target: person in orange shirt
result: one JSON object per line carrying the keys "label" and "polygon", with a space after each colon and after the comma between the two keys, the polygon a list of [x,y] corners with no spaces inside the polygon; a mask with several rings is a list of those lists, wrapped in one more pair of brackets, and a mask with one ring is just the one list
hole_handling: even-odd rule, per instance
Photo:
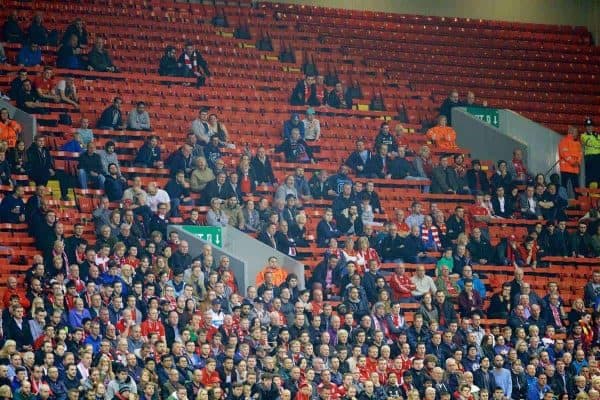
{"label": "person in orange shirt", "polygon": [[43,71],[41,75],[37,77],[34,81],[34,87],[37,93],[42,100],[48,102],[60,102],[60,97],[54,93],[54,89],[56,85],[55,80],[53,77],[53,68],[50,66],[46,66]]}
{"label": "person in orange shirt", "polygon": [[434,127],[429,129],[426,135],[430,140],[434,142],[437,148],[443,150],[455,150],[459,147],[456,144],[456,133],[453,128],[447,126],[447,120],[445,116],[441,115],[438,118],[438,125]]}
{"label": "person in orange shirt", "polygon": [[575,126],[568,126],[568,135],[563,138],[559,143],[558,151],[559,153],[559,161],[561,180],[562,185],[568,189],[568,183],[570,181],[574,192],[579,186],[579,175],[582,158],[582,149],[578,131]]}
{"label": "person in orange shirt", "polygon": [[259,272],[256,277],[256,286],[259,286],[263,284],[265,280],[265,273],[271,272],[273,277],[272,283],[276,286],[281,285],[286,280],[288,273],[282,268],[278,264],[278,258],[273,256],[268,259],[268,265]]}
{"label": "person in orange shirt", "polygon": [[15,120],[11,120],[9,116],[9,112],[7,108],[2,108],[0,111],[0,141],[6,141],[9,148],[14,148],[18,137],[22,131],[21,125]]}

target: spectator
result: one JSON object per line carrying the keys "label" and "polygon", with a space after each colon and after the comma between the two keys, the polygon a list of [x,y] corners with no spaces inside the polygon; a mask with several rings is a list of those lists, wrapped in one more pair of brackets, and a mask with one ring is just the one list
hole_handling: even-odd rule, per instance
{"label": "spectator", "polygon": [[199,142],[204,145],[208,144],[210,140],[209,128],[208,121],[209,113],[209,109],[205,107],[202,107],[199,112],[199,116],[192,123],[191,128],[191,132],[195,134]]}
{"label": "spectator", "polygon": [[342,83],[339,82],[335,84],[335,89],[328,93],[327,98],[327,104],[332,107],[338,109],[350,109],[352,106],[352,100],[347,97],[347,92],[343,87]]}
{"label": "spectator", "polygon": [[207,160],[208,165],[213,171],[216,175],[219,171],[217,166],[223,155],[220,149],[220,141],[218,135],[212,135],[208,144],[204,149],[205,156]]}
{"label": "spectator", "polygon": [[127,120],[127,129],[137,131],[152,131],[151,126],[149,114],[146,110],[146,106],[144,102],[141,101],[136,103],[136,108],[129,112]]}
{"label": "spectator", "polygon": [[568,205],[567,200],[560,196],[557,192],[557,186],[550,182],[538,203],[541,209],[541,213],[545,220],[553,221],[560,220],[566,220],[567,218],[565,211]]}
{"label": "spectator", "polygon": [[456,133],[453,128],[447,125],[447,117],[441,114],[438,118],[438,125],[429,129],[426,135],[430,140],[434,142],[436,148],[440,150],[447,151],[455,151],[459,148],[456,144]]}
{"label": "spectator", "polygon": [[238,203],[238,199],[236,195],[232,195],[226,200],[222,208],[224,213],[228,216],[228,224],[238,229],[243,230],[245,223],[243,213],[241,208]]}
{"label": "spectator", "polygon": [[54,168],[54,161],[48,149],[45,147],[46,143],[45,137],[42,135],[38,135],[27,151],[27,157],[29,168],[29,178],[34,181],[37,185],[41,185],[45,186],[50,178],[56,175]]}
{"label": "spectator", "polygon": [[[169,194],[164,190],[159,188],[156,182],[149,182],[146,190],[147,194],[146,200],[146,204],[150,209],[151,211],[156,212],[160,204],[170,205],[171,201]],[[169,210],[169,207],[166,208]]]}
{"label": "spectator", "polygon": [[448,126],[452,126],[452,108],[462,105],[459,101],[459,96],[458,91],[452,90],[448,98],[446,98],[440,107],[440,116],[446,117],[447,123]]}
{"label": "spectator", "polygon": [[392,163],[389,155],[388,154],[388,145],[383,144],[378,147],[377,155],[376,153],[370,160],[370,163],[366,167],[366,174],[368,178],[390,179],[392,175],[391,174]]}
{"label": "spectator", "polygon": [[296,85],[292,93],[290,100],[290,105],[301,106],[319,106],[320,104],[316,94],[316,84],[314,75],[306,75],[304,79],[299,81]]}
{"label": "spectator", "polygon": [[448,165],[448,156],[443,154],[440,158],[440,164],[433,169],[431,181],[431,193],[437,194],[446,193],[454,194],[459,190],[458,181],[455,170]]}
{"label": "spectator", "polygon": [[73,132],[73,138],[61,146],[60,147],[60,151],[65,151],[71,153],[81,153],[86,147],[81,139],[81,137],[78,132]]}
{"label": "spectator", "polygon": [[19,94],[22,92],[23,81],[28,80],[28,75],[27,70],[23,68],[18,71],[16,77],[11,81],[11,85],[8,94],[10,98],[14,99],[18,99]]}
{"label": "spectator", "polygon": [[96,187],[103,190],[105,179],[101,158],[96,152],[96,147],[94,141],[87,144],[87,151],[83,153],[79,156],[78,175],[79,184],[82,189],[88,189],[88,182],[92,182]]}
{"label": "spectator", "polygon": [[221,122],[219,120],[216,114],[210,114],[208,118],[208,133],[211,137],[216,136],[219,138],[219,147],[235,148],[234,144],[228,143],[229,137],[228,131],[225,125]]}
{"label": "spectator", "polygon": [[202,193],[201,201],[205,206],[208,199],[218,198],[224,200],[228,199],[233,195],[235,195],[231,186],[227,184],[226,180],[226,176],[225,172],[221,172],[217,174],[215,179],[207,183]]}
{"label": "spectator", "polygon": [[162,58],[161,58],[158,71],[160,76],[180,76],[181,72],[180,68],[177,62],[176,53],[175,47],[169,45],[165,48],[165,52]]}
{"label": "spectator", "polygon": [[371,111],[386,111],[386,110],[383,97],[381,93],[382,92],[378,92],[373,94],[369,107],[370,112]]}
{"label": "spectator", "polygon": [[513,158],[511,163],[507,166],[509,174],[513,177],[514,182],[518,184],[522,184],[526,183],[532,179],[532,178],[528,173],[526,166],[523,159],[523,153],[521,149],[518,148],[513,151]]}
{"label": "spectator", "polygon": [[67,28],[63,36],[62,41],[63,45],[67,43],[73,35],[78,39],[78,43],[82,45],[88,45],[88,33],[81,18],[76,18]]}
{"label": "spectator", "polygon": [[512,205],[510,201],[505,197],[505,190],[503,186],[498,186],[496,189],[496,193],[491,202],[493,209],[494,215],[495,215],[501,218],[512,218],[514,210],[512,209]]}
{"label": "spectator", "polygon": [[406,147],[401,145],[398,149],[398,153],[397,157],[392,160],[390,164],[391,176],[392,179],[425,180],[426,178],[421,177],[417,176],[418,174],[414,167],[412,163],[406,159]]}
{"label": "spectator", "polygon": [[43,25],[43,18],[42,13],[36,13],[33,18],[30,26],[28,32],[28,39],[39,44],[43,46],[49,45],[56,46],[57,42],[57,34],[56,30],[50,31]]}
{"label": "spectator", "polygon": [[36,78],[33,83],[38,96],[41,101],[56,102],[60,102],[60,97],[56,95],[54,91],[56,85],[53,76],[53,67],[46,66],[43,71],[41,75]]}
{"label": "spectator", "polygon": [[321,131],[320,124],[319,120],[315,116],[315,109],[311,107],[306,110],[306,118],[302,120],[304,127],[304,139],[308,141],[320,141]]}
{"label": "spectator", "polygon": [[134,160],[134,165],[143,168],[163,168],[163,163],[161,160],[161,151],[158,145],[158,139],[156,135],[151,135],[146,141],[139,150]]}
{"label": "spectator", "polygon": [[312,149],[301,137],[299,128],[293,128],[291,132],[291,136],[289,139],[285,139],[283,143],[276,147],[275,151],[284,153],[286,162],[299,163],[315,163]]}
{"label": "spectator", "polygon": [[356,141],[356,149],[348,158],[345,163],[358,177],[366,177],[367,171],[366,169],[368,164],[369,164],[372,156],[371,152],[365,148],[364,140],[360,139]]}
{"label": "spectator", "polygon": [[206,158],[202,157],[198,157],[196,160],[196,168],[192,172],[190,179],[190,190],[193,192],[198,193],[202,192],[207,185],[209,183],[215,179],[215,176],[212,170],[207,166]]}
{"label": "spectator", "polygon": [[170,203],[171,217],[180,217],[179,208],[180,205],[187,206],[192,206],[192,201],[189,190],[189,184],[185,178],[185,173],[182,171],[177,171],[174,177],[167,182],[165,189],[170,199]]}
{"label": "spectator", "polygon": [[188,41],[185,44],[183,53],[180,56],[177,61],[181,76],[188,77],[197,77],[197,87],[204,86],[207,77],[211,76],[207,63],[200,53],[201,52],[197,51],[192,43]]}
{"label": "spectator", "polygon": [[114,65],[112,60],[109,54],[105,48],[105,40],[102,36],[97,36],[94,45],[92,49],[88,55],[88,70],[92,71],[103,72],[118,72],[118,69]]}
{"label": "spectator", "polygon": [[184,172],[186,178],[190,178],[193,168],[193,164],[192,149],[189,144],[183,144],[177,151],[172,153],[167,160],[166,164],[170,171],[172,178],[177,172],[182,171]]}
{"label": "spectator", "polygon": [[100,129],[111,129],[120,130],[125,128],[124,121],[123,121],[121,108],[122,104],[122,99],[119,97],[115,97],[111,106],[110,106],[103,111],[97,123],[97,127]]}
{"label": "spectator", "polygon": [[284,122],[283,135],[283,139],[286,140],[291,138],[292,130],[294,129],[298,129],[301,138],[304,139],[305,133],[305,127],[304,123],[300,119],[299,113],[292,113],[290,119]]}
{"label": "spectator", "polygon": [[0,141],[5,141],[9,148],[13,148],[16,146],[17,140],[21,135],[22,131],[22,127],[16,120],[10,119],[9,112],[7,108],[0,108]]}
{"label": "spectator", "polygon": [[[83,144],[86,145],[94,140],[93,130],[89,128],[89,119],[87,118],[82,118],[80,123],[80,127],[76,129],[76,131],[79,135]],[[114,141],[113,143],[113,149],[114,147]]]}
{"label": "spectator", "polygon": [[402,253],[402,258],[405,262],[413,264],[424,263],[432,263],[436,261],[427,255],[425,246],[423,242],[420,227],[416,225],[412,225],[410,235],[405,239],[404,243],[404,247]]}
{"label": "spectator", "polygon": [[124,177],[120,175],[118,167],[115,163],[109,163],[107,169],[107,173],[105,173],[105,177],[104,188],[106,195],[111,202],[116,201],[122,200],[124,193],[127,188],[127,183]]}
{"label": "spectator", "polygon": [[12,223],[16,224],[25,222],[25,204],[23,200],[24,189],[21,185],[16,185],[11,196],[5,196],[0,204],[0,221],[3,223]]}
{"label": "spectator", "polygon": [[77,36],[74,33],[66,42],[62,44],[57,53],[57,59],[56,63],[58,68],[70,69],[79,70],[84,68],[84,63],[81,56],[82,52]]}
{"label": "spectator", "polygon": [[17,58],[17,64],[22,67],[33,67],[38,66],[43,63],[42,52],[40,46],[37,42],[30,41],[30,42],[23,46],[19,52]]}
{"label": "spectator", "polygon": [[274,249],[278,248],[277,247],[277,242],[275,238],[275,235],[277,231],[277,224],[274,222],[269,222],[261,231],[257,237],[257,239],[268,246]]}
{"label": "spectator", "polygon": [[507,164],[505,160],[499,160],[497,163],[498,170],[493,175],[491,179],[491,186],[494,191],[499,187],[502,186],[506,192],[508,190],[512,187],[513,178],[508,171]]}
{"label": "spectator", "polygon": [[378,152],[380,148],[383,144],[387,145],[388,151],[392,153],[396,154],[398,150],[398,144],[396,139],[390,131],[389,123],[383,122],[380,127],[380,129],[375,139],[374,152]]}
{"label": "spectator", "polygon": [[272,186],[276,182],[270,161],[266,154],[266,150],[263,146],[259,146],[257,150],[256,155],[250,160],[250,165],[255,177],[255,183],[257,186],[262,185]]}
{"label": "spectator", "polygon": [[471,194],[469,184],[467,178],[467,172],[466,167],[464,164],[464,156],[461,154],[455,154],[454,157],[454,163],[453,167],[456,173],[458,186],[459,187],[458,194]]}
{"label": "spectator", "polygon": [[474,159],[471,163],[471,169],[467,170],[466,177],[469,189],[473,192],[489,192],[489,183],[486,172],[482,170],[480,160]]}
{"label": "spectator", "polygon": [[37,93],[33,88],[32,82],[28,80],[24,80],[21,91],[17,97],[17,107],[26,112],[32,114],[42,114],[46,113],[46,109],[40,106],[42,100]]}
{"label": "spectator", "polygon": [[17,10],[12,10],[8,16],[3,26],[3,36],[6,41],[10,43],[23,43],[25,39],[25,35],[21,28],[19,24]]}
{"label": "spectator", "polygon": [[59,99],[59,101],[64,103],[69,104],[76,108],[79,108],[79,99],[77,94],[77,90],[75,84],[73,76],[68,76],[63,79],[59,80],[54,89],[55,96]]}
{"label": "spectator", "polygon": [[571,235],[570,240],[571,238],[570,248],[572,252],[571,256],[579,258],[593,257],[592,252],[592,239],[590,234],[588,234],[588,227],[586,223],[581,220],[578,225],[578,231]]}
{"label": "spectator", "polygon": [[525,193],[522,193],[519,198],[519,206],[522,217],[528,219],[543,219],[541,209],[535,196],[535,190],[533,186],[529,185],[526,189]]}
{"label": "spectator", "polygon": [[117,168],[118,175],[121,176],[119,160],[115,151],[115,143],[109,140],[105,143],[104,148],[96,151],[96,152],[100,157],[102,165],[102,170],[104,175],[108,175],[109,165],[114,163]]}
{"label": "spectator", "polygon": [[294,185],[299,196],[302,201],[306,201],[311,199],[311,195],[309,183],[305,177],[304,168],[298,166],[295,171],[294,180]]}

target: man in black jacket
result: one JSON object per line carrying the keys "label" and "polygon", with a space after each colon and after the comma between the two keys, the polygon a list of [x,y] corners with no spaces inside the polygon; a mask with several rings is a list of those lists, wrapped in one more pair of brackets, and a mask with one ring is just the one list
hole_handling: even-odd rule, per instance
{"label": "man in black jacket", "polygon": [[264,184],[271,185],[276,182],[270,161],[266,154],[266,150],[264,146],[260,146],[257,150],[256,155],[251,159],[250,166],[255,178],[255,182],[256,186]]}
{"label": "man in black jacket", "polygon": [[11,315],[8,321],[4,322],[4,339],[11,339],[15,341],[17,346],[17,349],[21,351],[30,351],[33,344],[33,340],[29,324],[24,318],[24,309],[20,304],[13,307]]}
{"label": "man in black jacket", "polygon": [[[448,98],[446,98],[440,107],[440,115],[446,116],[447,122],[447,126],[452,126],[452,108],[456,107],[461,105],[458,92],[456,90],[452,90]],[[490,393],[494,393],[491,390]]]}
{"label": "man in black jacket", "polygon": [[447,233],[446,236],[447,240],[455,243],[457,238],[460,234],[465,232],[464,208],[461,206],[457,206],[453,215],[450,216],[446,222]]}
{"label": "man in black jacket", "polygon": [[397,157],[393,159],[390,163],[390,171],[392,179],[421,179],[416,177],[417,173],[412,163],[406,159],[406,147],[401,145],[398,149],[398,153]]}
{"label": "man in black jacket", "polygon": [[110,129],[121,130],[125,128],[125,124],[122,115],[121,107],[122,103],[122,99],[119,97],[115,97],[113,100],[113,104],[104,110],[101,115],[96,126],[100,129]]}
{"label": "man in black jacket", "polygon": [[50,177],[55,176],[54,163],[53,159],[45,145],[45,137],[42,135],[38,135],[27,151],[27,157],[29,164],[29,178],[34,181],[38,185],[46,185]]}
{"label": "man in black jacket", "polygon": [[199,51],[197,51],[192,43],[188,41],[185,43],[185,47],[183,52],[178,59],[177,62],[180,69],[180,74],[185,77],[197,77],[197,87],[205,85],[206,78],[211,76],[206,60],[202,56]]}
{"label": "man in black jacket", "polygon": [[493,262],[494,255],[494,251],[489,241],[482,236],[481,229],[477,227],[472,229],[472,235],[468,244],[467,243],[467,248],[469,252],[474,263],[484,265]]}
{"label": "man in black jacket", "polygon": [[94,141],[87,144],[87,151],[83,153],[79,156],[78,175],[79,184],[82,189],[88,189],[88,181],[90,181],[100,189],[104,189],[105,176],[102,174],[103,172],[102,162],[99,154],[96,153],[96,147]]}
{"label": "man in black jacket", "polygon": [[365,146],[364,140],[360,139],[356,141],[356,149],[348,158],[344,164],[351,168],[358,177],[365,177],[367,172],[366,169],[371,159],[372,155],[371,151],[367,150]]}
{"label": "man in black jacket", "polygon": [[292,93],[290,100],[290,104],[293,105],[301,106],[305,105],[318,106],[320,105],[316,95],[316,84],[315,77],[311,75],[307,75],[304,80],[299,81],[296,85]]}
{"label": "man in black jacket", "polygon": [[159,68],[159,75],[164,76],[179,76],[181,72],[175,54],[175,47],[170,45],[166,47],[165,52],[163,56],[160,61]]}

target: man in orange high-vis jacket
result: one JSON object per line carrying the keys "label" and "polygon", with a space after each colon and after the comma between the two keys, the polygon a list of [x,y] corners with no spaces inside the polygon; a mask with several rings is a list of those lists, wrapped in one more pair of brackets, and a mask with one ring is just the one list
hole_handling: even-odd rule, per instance
{"label": "man in orange high-vis jacket", "polygon": [[579,179],[580,167],[582,159],[582,149],[578,131],[575,126],[569,126],[567,135],[560,142],[558,147],[559,155],[559,161],[561,180],[562,185],[568,189],[568,183],[570,181],[574,192],[579,186]]}
{"label": "man in orange high-vis jacket", "polygon": [[265,282],[265,275],[267,272],[271,272],[273,277],[272,282],[275,286],[278,286],[285,282],[288,274],[282,267],[278,265],[278,261],[277,257],[271,256],[268,261],[268,265],[259,272],[256,277],[256,285],[257,287],[261,285]]}
{"label": "man in orange high-vis jacket", "polygon": [[456,144],[456,133],[453,128],[447,126],[447,120],[445,116],[441,115],[438,118],[438,125],[429,129],[426,134],[427,138],[434,142],[437,149],[449,151],[453,151],[458,149],[458,146]]}
{"label": "man in orange high-vis jacket", "polygon": [[0,111],[0,141],[3,141],[7,142],[8,147],[12,148],[16,146],[16,141],[22,130],[21,125],[17,121],[9,119],[9,112],[7,108],[2,108]]}

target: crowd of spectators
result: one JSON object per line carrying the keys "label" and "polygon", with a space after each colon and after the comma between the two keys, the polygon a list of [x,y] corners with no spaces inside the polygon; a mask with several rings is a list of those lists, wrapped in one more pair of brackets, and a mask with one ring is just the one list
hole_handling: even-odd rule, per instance
{"label": "crowd of spectators", "polygon": [[[382,123],[373,143],[358,138],[356,148],[334,175],[322,169],[308,177],[305,168],[317,162],[318,144],[328,132],[322,132],[315,107],[349,108],[362,95],[356,82],[346,89],[337,81],[330,92],[321,77],[307,76],[294,89],[290,102],[307,106],[305,119],[295,113],[282,125],[281,144],[272,149],[263,146],[245,151],[233,169],[227,169],[223,154],[236,147],[224,123],[207,108],[201,108],[180,148],[165,156],[143,100],[125,115],[118,96],[94,123],[98,129],[148,131],[144,145],[137,151],[132,165],[143,168],[168,168],[170,177],[163,187],[154,181],[143,184],[141,176],[123,176],[117,153],[120,144],[110,141],[98,150],[87,118],[62,150],[79,153],[75,185],[105,190],[93,215],[95,241],[87,242],[83,223],[75,223],[70,235],[45,196],[45,187],[52,177],[60,180],[62,199],[68,200],[69,176],[57,169],[42,134],[27,149],[20,137],[22,128],[5,109],[0,110],[0,181],[12,190],[0,203],[0,223],[26,223],[39,251],[21,283],[10,276],[3,298],[0,397],[25,399],[264,400],[382,400],[386,399],[473,400],[599,399],[600,379],[596,356],[600,343],[598,306],[600,295],[600,272],[596,272],[567,312],[561,294],[563,282],[549,281],[545,293],[537,293],[527,271],[545,267],[544,256],[600,258],[600,228],[596,207],[579,221],[575,233],[567,230],[568,189],[575,189],[581,159],[572,159],[573,143],[565,143],[560,176],[533,175],[527,169],[521,149],[515,149],[512,161],[499,160],[494,171],[486,171],[478,160],[467,161],[457,145],[448,110],[461,102],[454,92],[441,108],[438,124],[425,134],[432,144],[413,149],[402,127]],[[325,249],[323,259],[312,270],[305,289],[298,287],[298,276],[286,273],[275,256],[270,258],[252,286],[239,287],[227,256],[215,257],[209,244],[203,247],[200,256],[191,257],[189,243],[166,229],[173,220],[189,225],[231,226],[256,236],[258,240],[288,256],[301,259],[312,242]],[[79,104],[73,77],[53,78],[53,67],[45,66],[41,75],[30,82],[25,68],[19,71],[9,92],[21,109],[34,113],[44,112],[43,102]],[[378,179],[402,179],[420,183],[426,193],[473,195],[473,202],[445,215],[438,203],[413,202],[409,210],[384,208],[376,190]],[[96,36],[92,50],[83,58],[89,35],[79,19],[65,31],[59,52],[59,67],[117,73],[102,38]],[[13,13],[3,28],[6,40],[25,43],[18,62],[29,67],[40,55],[39,45],[57,44],[58,33],[45,29],[39,14],[25,36]],[[200,87],[210,75],[206,62],[190,42],[177,60],[175,48],[168,46],[160,63],[160,75],[195,77]],[[492,246],[490,224],[518,218],[536,220],[524,239],[511,234]],[[514,276],[486,301],[491,288],[478,267],[496,264],[514,267]],[[273,152],[282,153],[286,161],[298,164],[294,173],[277,182],[271,163]],[[304,205],[314,200],[332,201],[312,232]],[[25,184],[14,177],[26,175],[36,186],[35,193],[25,201]],[[586,121],[587,135],[596,138],[591,121]],[[485,317],[502,321],[483,328]],[[577,141],[578,131],[573,127],[567,140]],[[269,189],[273,195],[258,195],[257,188]],[[394,263],[393,272],[383,270],[384,263]],[[464,104],[475,105],[473,92]]]}

